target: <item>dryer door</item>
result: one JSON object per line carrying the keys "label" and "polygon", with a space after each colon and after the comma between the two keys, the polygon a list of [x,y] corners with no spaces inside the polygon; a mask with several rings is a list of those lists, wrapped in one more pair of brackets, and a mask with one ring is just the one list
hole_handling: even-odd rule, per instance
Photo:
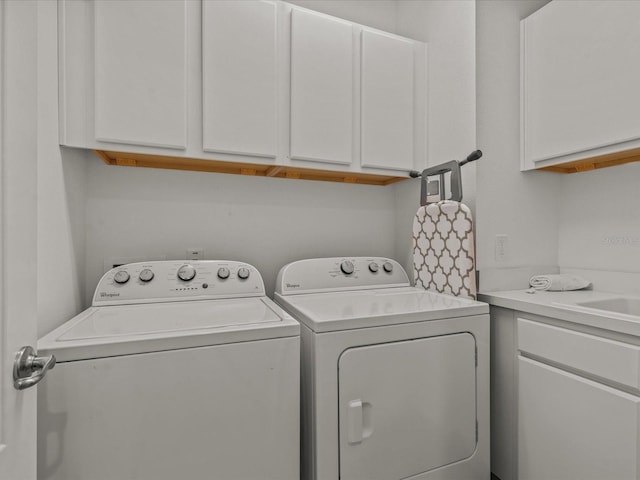
{"label": "dryer door", "polygon": [[372,480],[393,480],[407,478],[469,457],[474,453],[476,445],[476,383],[475,338],[467,332],[442,336],[346,349],[339,359],[340,475],[341,480],[367,479]]}

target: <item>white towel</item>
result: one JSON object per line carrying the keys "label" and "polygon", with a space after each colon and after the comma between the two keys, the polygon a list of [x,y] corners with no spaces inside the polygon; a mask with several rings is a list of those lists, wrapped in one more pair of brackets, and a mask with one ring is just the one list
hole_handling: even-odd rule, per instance
{"label": "white towel", "polygon": [[530,286],[537,290],[560,291],[580,290],[590,286],[591,282],[583,278],[576,275],[566,274],[552,274],[548,275],[537,275],[530,278]]}

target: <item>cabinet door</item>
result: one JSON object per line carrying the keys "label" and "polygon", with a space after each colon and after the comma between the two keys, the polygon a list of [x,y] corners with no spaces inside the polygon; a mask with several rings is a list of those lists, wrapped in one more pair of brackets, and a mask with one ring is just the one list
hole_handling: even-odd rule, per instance
{"label": "cabinet door", "polygon": [[344,164],[350,164],[353,157],[354,48],[353,43],[353,27],[351,23],[316,13],[294,9],[292,13],[291,40],[291,158],[303,160],[314,160]]}
{"label": "cabinet door", "polygon": [[518,467],[520,480],[539,480],[543,479],[566,480],[603,480],[627,480],[640,478],[638,468],[640,460],[640,397],[623,392],[523,357],[519,357],[518,444]]}
{"label": "cabinet door", "polygon": [[[523,168],[533,168],[536,163],[564,156],[566,161],[612,152],[593,150],[640,139],[640,96],[637,91],[640,80],[640,64],[638,60],[640,2],[618,1],[597,2],[593,1],[559,1],[550,3],[522,22],[522,52],[523,58],[522,87],[523,133],[522,142]],[[619,145],[616,150],[624,150],[632,147]]]}
{"label": "cabinet door", "polygon": [[182,0],[168,0],[160,2],[150,2],[142,0],[125,1],[94,1],[95,35],[94,39],[95,81],[95,136],[98,141],[182,149],[186,148],[186,2]]}
{"label": "cabinet door", "polygon": [[414,46],[412,41],[378,32],[363,30],[362,35],[361,121],[361,161],[364,166],[412,170],[414,163]]}
{"label": "cabinet door", "polygon": [[269,157],[276,157],[277,111],[277,64],[276,41],[277,10],[275,2],[257,1],[216,1],[203,2],[203,147],[204,151],[233,153]]}

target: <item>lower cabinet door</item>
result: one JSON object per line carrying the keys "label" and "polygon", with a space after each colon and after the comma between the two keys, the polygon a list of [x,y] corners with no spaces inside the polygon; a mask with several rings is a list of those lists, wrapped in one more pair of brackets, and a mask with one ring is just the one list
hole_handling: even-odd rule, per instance
{"label": "lower cabinet door", "polygon": [[476,385],[475,340],[469,332],[352,348],[342,354],[339,361],[340,480],[396,480],[408,478],[473,456],[476,446]]}
{"label": "lower cabinet door", "polygon": [[626,480],[639,479],[640,397],[623,392],[533,360],[520,356],[518,361],[519,379],[518,412],[518,480]]}

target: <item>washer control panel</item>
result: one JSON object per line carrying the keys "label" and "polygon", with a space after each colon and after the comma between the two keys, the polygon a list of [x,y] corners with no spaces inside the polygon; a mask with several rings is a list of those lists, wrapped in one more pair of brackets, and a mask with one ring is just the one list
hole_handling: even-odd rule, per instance
{"label": "washer control panel", "polygon": [[126,264],[108,271],[99,282],[93,298],[93,306],[160,302],[190,300],[265,296],[265,290],[262,278],[256,268],[243,262],[210,260],[202,261],[181,261],[163,261]]}
{"label": "washer control panel", "polygon": [[392,259],[377,257],[336,257],[332,258],[307,259],[291,263],[283,267],[279,272],[276,284],[276,292],[282,295],[347,290],[404,286],[410,286],[409,279],[405,271],[399,263]]}

